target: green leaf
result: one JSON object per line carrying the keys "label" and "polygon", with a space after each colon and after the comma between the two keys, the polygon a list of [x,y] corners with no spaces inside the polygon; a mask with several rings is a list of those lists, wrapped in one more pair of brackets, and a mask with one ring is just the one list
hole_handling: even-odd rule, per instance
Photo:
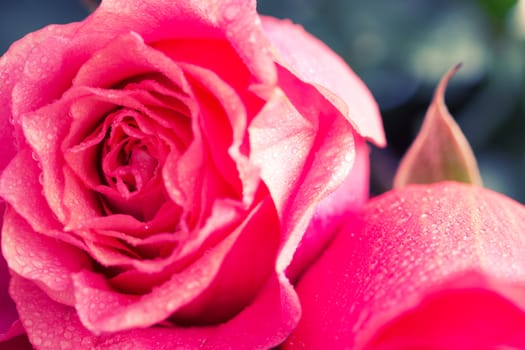
{"label": "green leaf", "polygon": [[507,15],[512,8],[517,4],[518,0],[478,0],[476,1],[479,5],[485,12],[488,16],[499,24],[503,23]]}
{"label": "green leaf", "polygon": [[468,142],[446,107],[444,99],[445,91],[448,82],[461,66],[457,65],[448,72],[442,79],[437,88],[432,102],[429,107],[420,131],[414,142],[403,158],[397,171],[394,181],[395,189],[410,184],[425,184],[449,180],[481,185],[482,183],[475,157]]}

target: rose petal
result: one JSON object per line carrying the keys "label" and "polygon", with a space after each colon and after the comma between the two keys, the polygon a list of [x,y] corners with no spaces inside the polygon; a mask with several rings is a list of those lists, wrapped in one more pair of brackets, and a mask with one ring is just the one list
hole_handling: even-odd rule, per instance
{"label": "rose petal", "polygon": [[[3,310],[0,314],[0,343],[4,340],[6,340],[18,334],[18,332],[13,332],[13,328],[14,322],[18,320],[18,315],[14,304],[8,293],[8,288],[10,276],[7,264],[1,253],[0,255],[0,310]],[[0,228],[5,209],[5,203],[0,202]],[[3,236],[0,233],[0,238]]]}
{"label": "rose petal", "polygon": [[167,0],[108,0],[103,2],[99,8],[92,16],[90,25],[98,31],[108,31],[115,34],[122,34],[131,31],[137,32],[149,43],[180,38],[210,38],[225,39],[229,41],[258,82],[262,82],[273,85],[276,77],[274,66],[268,49],[269,45],[261,30],[260,21],[256,12],[256,0],[224,0],[212,2],[197,0],[178,2]]}
{"label": "rose petal", "polygon": [[272,348],[283,341],[297,322],[300,315],[298,300],[292,288],[286,280],[272,276],[253,303],[231,320],[215,327],[153,327],[114,333],[107,335],[95,336],[82,326],[74,309],[52,301],[37,287],[29,281],[15,276],[12,283],[11,292],[20,309],[21,319],[32,343],[40,349],[46,350],[88,348],[96,350],[109,349],[157,350],[182,348],[221,349],[234,347],[239,349]]}
{"label": "rose petal", "polygon": [[262,287],[265,281],[275,268],[274,264],[280,239],[279,232],[279,224],[273,203],[267,198],[257,207],[253,209],[246,221],[240,228],[242,231],[221,264],[220,270],[213,281],[204,292],[188,305],[184,307],[176,313],[176,317],[184,321],[189,320],[194,321],[190,324],[208,323],[212,322],[217,323],[223,321],[251,302],[253,298]]}
{"label": "rose petal", "polygon": [[[148,45],[140,35],[133,31],[130,31],[115,38],[103,48],[98,50],[96,55],[91,56],[80,68],[73,82],[73,86],[86,86],[102,88],[110,88],[121,82],[146,74],[160,72],[165,77],[169,78],[178,89],[177,92],[189,92],[181,71],[175,62],[158,50]],[[108,69],[113,74],[107,74]],[[102,68],[107,69],[105,74]]]}
{"label": "rose petal", "polygon": [[333,238],[350,213],[356,212],[362,207],[369,197],[369,149],[365,142],[361,137],[356,135],[356,159],[352,168],[347,178],[341,186],[335,191],[322,200],[317,206],[314,214],[302,239],[294,254],[292,262],[285,272],[291,281],[296,281],[302,272],[324,251],[326,247]]}
{"label": "rose petal", "polygon": [[[116,292],[100,275],[87,271],[75,274],[74,278],[76,293],[76,308],[84,325],[95,333],[119,331],[136,327],[145,327],[163,321],[182,308],[182,314],[177,316],[183,320],[187,318],[204,320],[224,317],[222,307],[229,311],[238,309],[240,305],[244,306],[257,290],[262,278],[266,277],[272,270],[278,243],[278,234],[277,223],[270,221],[272,217],[277,219],[272,203],[268,200],[253,210],[242,225],[223,239],[214,247],[204,245],[201,249],[206,249],[198,259],[180,271],[175,271],[166,282],[140,297]],[[216,303],[218,297],[224,304]],[[246,268],[241,269],[241,262]]]}
{"label": "rose petal", "polygon": [[[287,67],[302,80],[315,86],[325,97],[336,105],[340,111],[357,129],[359,134],[373,140],[379,145],[384,145],[385,141],[380,114],[376,103],[367,88],[342,59],[323,43],[303,30],[301,26],[295,25],[290,22],[268,17],[263,17],[262,22],[265,33],[278,51],[276,55],[278,61]],[[368,195],[368,180],[363,179],[362,174],[369,173],[361,168],[348,176],[347,184],[333,195],[331,199],[324,200],[316,210],[316,214],[311,225],[321,226],[321,222],[334,224],[338,221],[333,218],[337,211],[340,215],[346,210],[351,211],[350,204],[351,199],[344,196],[352,196],[355,190],[347,187],[352,184],[365,190],[356,190],[361,198],[354,204],[361,204]],[[302,268],[318,254],[334,232],[327,227],[323,229],[319,226],[316,230],[308,229],[303,245],[296,254],[296,260],[287,272],[291,278],[296,277]],[[361,172],[358,178],[354,178],[357,172]],[[355,140],[361,139],[360,135],[356,135]],[[325,202],[324,209],[320,209]]]}
{"label": "rose petal", "polygon": [[10,288],[10,292],[18,306],[23,326],[28,332],[28,336],[31,343],[36,347],[40,349],[74,349],[91,348],[95,344],[95,340],[92,334],[86,329],[82,327],[75,313],[74,309],[63,304],[54,301],[30,280],[14,275],[12,281]]}
{"label": "rose petal", "polygon": [[[0,350],[14,350],[12,349],[21,350],[33,350],[33,348],[30,343],[26,335],[24,334],[22,335],[18,335],[3,341],[0,338]],[[23,329],[20,325],[20,327],[23,332]]]}
{"label": "rose petal", "polygon": [[13,81],[16,81],[17,75],[17,70],[12,69],[10,62],[6,62],[5,57],[0,60],[0,78],[2,82],[0,86],[0,140],[3,140],[0,144],[0,154],[2,155],[0,158],[0,171],[2,171],[7,165],[16,152],[15,135],[14,137],[15,130],[13,125],[14,121],[10,110],[11,102],[9,99],[11,95],[8,91],[12,88]]}
{"label": "rose petal", "polygon": [[[449,291],[451,279],[472,271],[481,276],[481,281],[494,281],[508,287],[504,289],[474,280],[466,288],[487,289],[508,299],[510,294],[502,291],[525,285],[525,242],[522,237],[525,232],[525,207],[497,193],[477,187],[454,183],[441,183],[428,186],[408,186],[396,191],[392,191],[369,202],[362,216],[347,218],[346,224],[323,255],[302,278],[297,289],[303,308],[303,314],[300,324],[288,342],[288,348],[306,347],[317,348],[362,348],[386,323],[415,308],[429,295]],[[497,328],[499,318],[482,305],[478,305],[483,311],[484,321]],[[512,299],[520,302],[514,304],[520,308],[523,303],[522,297]],[[477,334],[466,334],[473,341],[481,335]],[[521,333],[525,332],[525,323],[519,323]],[[480,339],[490,339],[490,334]]]}
{"label": "rose petal", "polygon": [[84,33],[78,29],[81,25],[74,23],[63,26],[49,26],[42,30],[47,33],[42,40],[36,43],[21,39],[20,44],[32,45],[31,50],[27,56],[19,57],[18,65],[24,64],[23,73],[14,86],[11,93],[12,99],[12,112],[15,119],[15,125],[19,125],[23,113],[32,112],[59,98],[71,85],[72,80],[79,68],[89,57],[92,53],[105,45],[110,39],[109,33],[96,32]]}
{"label": "rose petal", "polygon": [[6,259],[10,268],[21,276],[34,281],[45,289],[52,298],[68,305],[74,305],[73,286],[70,274],[85,268],[89,268],[91,264],[86,255],[77,248],[35,232],[24,219],[9,207],[4,218],[4,225],[2,231],[2,254]]}
{"label": "rose petal", "polygon": [[[211,241],[217,241],[231,233],[232,228],[239,224],[246,213],[236,205],[227,200],[216,200],[203,226],[191,232],[180,229],[163,233],[158,232],[149,237],[138,239],[126,237],[126,233],[113,233],[102,230],[96,230],[95,234],[86,236],[86,240],[93,240],[87,243],[90,254],[100,263],[105,266],[131,266],[139,272],[150,274],[173,274],[165,269],[178,270],[189,264],[202,253],[203,247],[209,245]],[[157,255],[150,259],[141,259],[128,253],[121,241],[122,240],[139,249],[149,246],[162,245],[162,248],[172,250],[167,254],[160,255],[157,251]]]}
{"label": "rose petal", "polygon": [[405,312],[382,327],[367,344],[365,348],[370,349],[384,349],[388,348],[403,349],[467,349],[480,349],[509,346],[516,349],[525,347],[525,340],[523,333],[525,326],[525,286],[509,284],[487,279],[483,274],[473,272],[458,276],[439,287],[438,291],[429,294],[415,307]]}
{"label": "rose petal", "polygon": [[[192,84],[196,99],[199,103],[198,123],[203,130],[206,149],[213,161],[208,162],[207,166],[217,168],[219,173],[221,192],[230,187],[229,194],[219,194],[218,197],[226,196],[234,198],[243,195],[249,197],[246,204],[251,205],[254,193],[242,193],[245,187],[252,188],[252,186],[244,186],[240,182],[239,174],[236,168],[236,161],[239,156],[239,146],[244,142],[247,122],[246,108],[234,90],[214,73],[185,63],[182,67],[188,76],[197,81]],[[238,155],[234,159],[232,155]],[[206,196],[210,198],[215,196]]]}
{"label": "rose petal", "polygon": [[[14,129],[13,127],[7,118],[8,114],[6,113],[0,115],[0,133],[0,140],[2,140],[0,143],[0,154],[2,155],[0,158],[0,171],[2,171],[13,157],[16,151],[15,141],[14,134]],[[0,90],[0,96],[2,96],[2,92]]]}
{"label": "rose petal", "polygon": [[[282,221],[283,245],[278,261],[278,268],[281,272],[288,266],[296,247],[304,232],[317,202],[335,190],[346,178],[352,166],[355,154],[352,127],[334,106],[314,88],[303,83],[283,67],[278,66],[279,83],[283,90],[277,90],[273,96],[249,127],[251,159],[261,170],[261,177],[268,187]],[[308,100],[308,106],[303,102]]]}
{"label": "rose petal", "polygon": [[31,226],[36,231],[51,237],[62,240],[76,246],[82,246],[81,242],[71,235],[64,233],[60,224],[47,204],[41,192],[40,175],[40,170],[32,156],[32,152],[26,147],[17,153],[15,157],[0,176],[0,194],[15,211],[25,219]]}
{"label": "rose petal", "polygon": [[[0,144],[2,157],[0,160],[0,170],[4,168],[10,160],[14,153],[17,147],[17,143],[23,144],[24,143],[19,126],[21,113],[31,110],[36,104],[44,102],[39,97],[49,93],[55,94],[55,88],[39,90],[39,94],[22,94],[25,96],[18,96],[21,89],[17,87],[17,93],[13,95],[13,90],[24,78],[26,72],[32,70],[32,67],[50,65],[53,63],[48,61],[49,56],[46,54],[38,57],[38,61],[34,64],[27,68],[23,67],[29,56],[34,57],[33,53],[39,45],[54,36],[59,36],[67,35],[75,31],[79,26],[78,22],[66,25],[53,25],[27,35],[22,39],[14,43],[9,49],[0,59],[0,77],[2,82],[0,89],[0,138],[3,142]],[[48,83],[43,80],[35,83]],[[49,68],[43,67],[40,72]]]}
{"label": "rose petal", "polygon": [[373,141],[379,146],[384,146],[386,142],[378,106],[367,87],[343,60],[322,42],[307,32],[299,25],[294,24],[288,20],[281,20],[270,17],[263,17],[262,22],[265,33],[277,50],[276,56],[278,61],[287,67],[303,81],[317,86],[320,92],[329,100],[334,102],[341,112],[354,126],[360,135]]}
{"label": "rose petal", "polygon": [[[176,62],[184,66],[189,66],[193,72],[197,66],[201,71],[194,77],[198,80],[202,72],[208,72],[217,77],[216,79],[221,80],[221,85],[227,82],[228,86],[233,89],[243,102],[249,116],[254,115],[262,106],[263,102],[256,97],[251,89],[252,80],[253,78],[245,64],[227,41],[215,39],[194,38],[190,39],[179,39],[161,42],[153,44],[153,47],[161,51]],[[214,87],[213,84],[203,83],[204,87]],[[224,105],[223,109],[230,106]],[[213,55],[208,54],[213,51]],[[238,126],[234,122],[233,126]],[[232,70],[231,67],[237,67]],[[240,124],[240,127],[246,124]],[[237,117],[233,115],[229,117]]]}
{"label": "rose petal", "polygon": [[[22,336],[25,336],[26,332],[21,323],[19,319],[18,314],[15,307],[15,315],[12,320],[7,324],[7,328],[0,333],[0,349],[3,344],[10,343],[6,341]],[[9,288],[6,289],[6,293],[14,308],[14,303],[11,298],[8,294]],[[7,313],[11,310],[7,309]]]}

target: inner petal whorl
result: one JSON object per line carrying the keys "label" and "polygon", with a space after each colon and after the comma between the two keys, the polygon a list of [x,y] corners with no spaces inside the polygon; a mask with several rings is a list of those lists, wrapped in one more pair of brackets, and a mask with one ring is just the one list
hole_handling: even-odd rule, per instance
{"label": "inner petal whorl", "polygon": [[140,192],[151,181],[156,177],[159,164],[163,162],[162,141],[141,131],[135,122],[132,118],[125,117],[114,121],[103,143],[102,156],[101,154],[103,176],[108,186],[113,187],[125,198],[136,192]]}

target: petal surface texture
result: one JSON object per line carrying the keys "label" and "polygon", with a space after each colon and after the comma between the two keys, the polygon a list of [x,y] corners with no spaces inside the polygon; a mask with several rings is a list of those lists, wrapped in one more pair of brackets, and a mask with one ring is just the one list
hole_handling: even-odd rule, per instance
{"label": "petal surface texture", "polygon": [[444,349],[474,349],[504,346],[522,349],[525,345],[523,334],[525,330],[525,255],[525,207],[500,194],[479,187],[450,182],[429,185],[415,185],[392,191],[370,201],[361,215],[349,217],[336,238],[315,265],[304,275],[297,288],[303,309],[301,322],[286,344],[285,349],[320,348],[391,349],[421,348]]}

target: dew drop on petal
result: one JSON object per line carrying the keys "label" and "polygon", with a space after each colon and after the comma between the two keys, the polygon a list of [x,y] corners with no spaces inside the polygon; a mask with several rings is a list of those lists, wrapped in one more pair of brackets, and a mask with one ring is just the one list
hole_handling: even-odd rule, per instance
{"label": "dew drop on petal", "polygon": [[226,20],[231,21],[233,21],[238,15],[240,11],[240,9],[239,5],[235,4],[229,4],[224,11],[224,15]]}

